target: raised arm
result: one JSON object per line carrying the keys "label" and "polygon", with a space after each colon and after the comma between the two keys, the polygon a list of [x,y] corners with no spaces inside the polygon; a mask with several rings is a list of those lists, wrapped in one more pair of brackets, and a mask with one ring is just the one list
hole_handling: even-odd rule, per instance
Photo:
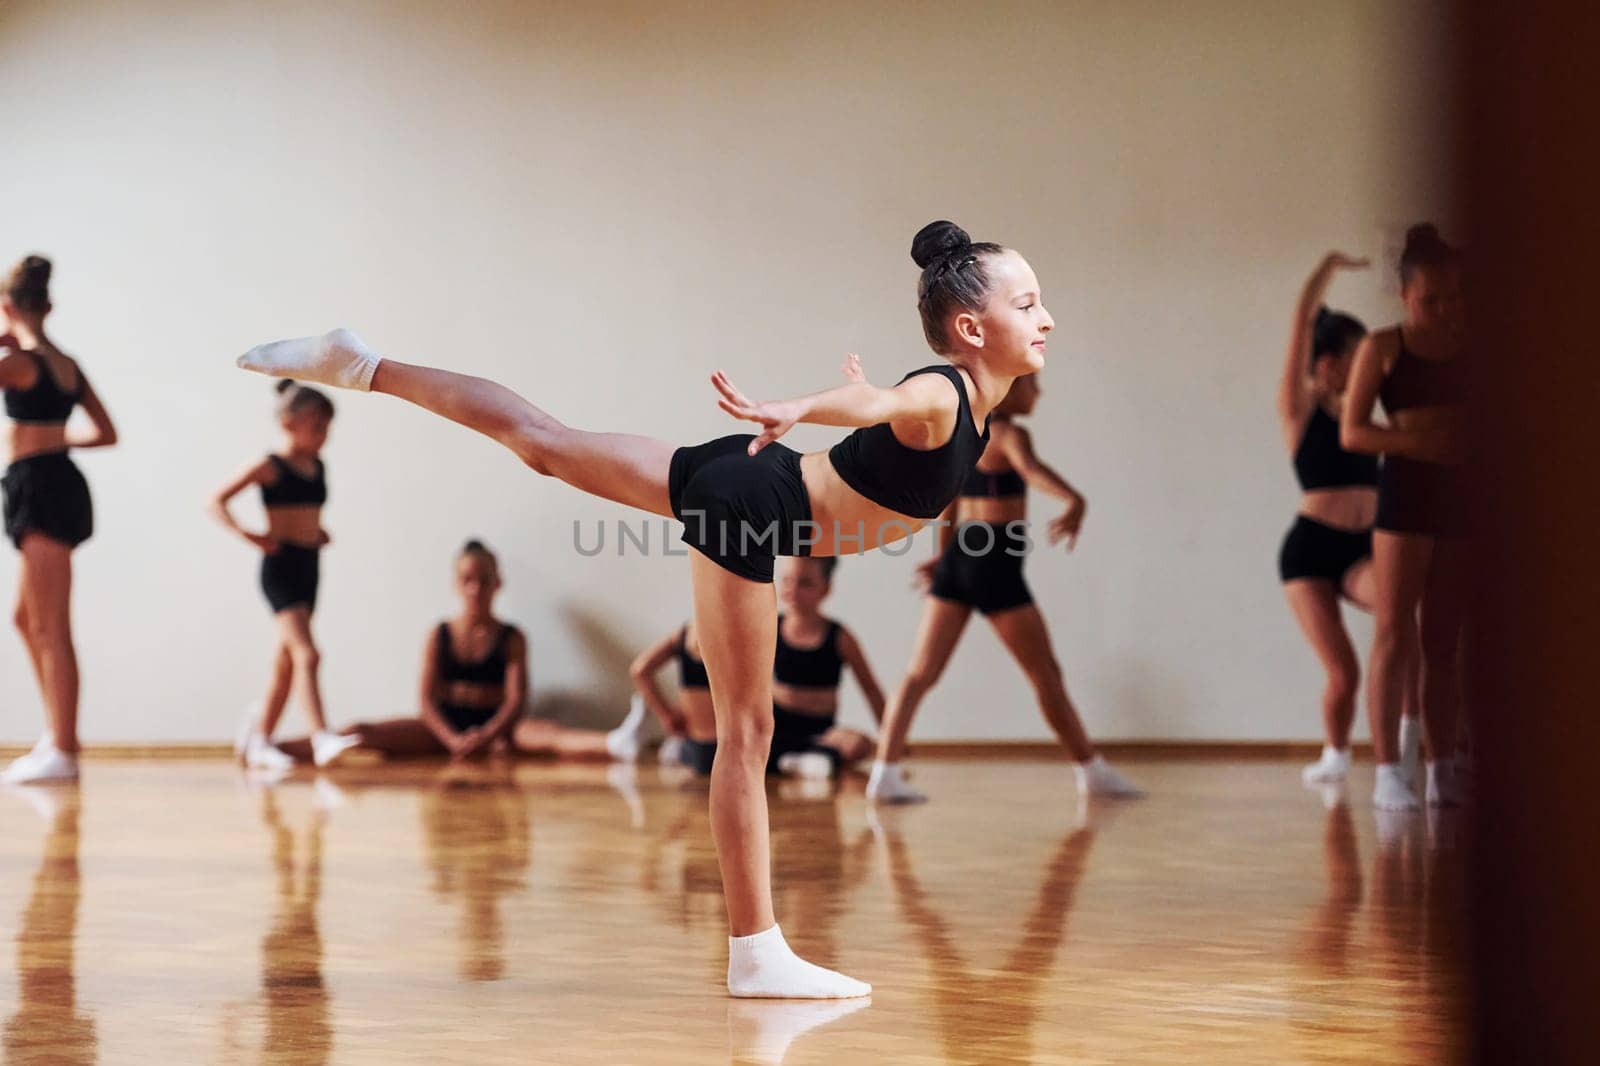
{"label": "raised arm", "polygon": [[758,423],[762,428],[748,449],[752,456],[800,423],[857,428],[889,422],[898,438],[913,447],[937,447],[953,433],[960,400],[943,375],[926,374],[912,377],[891,388],[881,388],[861,380],[793,399],[759,402],[750,401],[721,370],[711,376],[723,411],[737,418]]}
{"label": "raised arm", "polygon": [[1310,382],[1310,371],[1315,323],[1327,290],[1335,273],[1341,269],[1365,269],[1369,264],[1368,259],[1352,257],[1339,252],[1329,252],[1304,284],[1295,306],[1282,376],[1278,388],[1276,405],[1291,452],[1297,445],[1300,431],[1315,401]]}
{"label": "raised arm", "polygon": [[886,703],[885,697],[857,639],[847,628],[842,627],[837,637],[840,656],[851,671],[861,689],[876,722],[881,724]]}
{"label": "raised arm", "polygon": [[79,449],[114,446],[118,440],[117,431],[109,414],[79,365],[78,370],[80,385],[80,404],[93,425],[90,431],[81,433],[69,430],[66,440],[70,448]]}
{"label": "raised arm", "polygon": [[273,477],[274,472],[270,459],[263,459],[247,468],[226,483],[209,501],[207,510],[220,524],[264,552],[274,551],[278,547],[276,540],[267,534],[254,534],[243,529],[232,516],[228,506],[232,498],[251,485],[266,484]]}
{"label": "raised arm", "polygon": [[636,657],[630,665],[629,672],[632,683],[651,711],[670,735],[681,736],[686,732],[685,715],[667,697],[660,684],[658,673],[676,654],[679,634],[673,633],[666,636]]}

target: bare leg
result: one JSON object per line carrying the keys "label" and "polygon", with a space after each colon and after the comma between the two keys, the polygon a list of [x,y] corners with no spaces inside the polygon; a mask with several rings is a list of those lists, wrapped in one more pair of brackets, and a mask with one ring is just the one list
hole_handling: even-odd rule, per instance
{"label": "bare leg", "polygon": [[1336,592],[1331,582],[1308,577],[1284,583],[1284,591],[1296,619],[1327,674],[1322,703],[1323,726],[1327,745],[1340,751],[1348,750],[1356,706],[1356,697],[1359,684],[1359,664],[1341,616]]}
{"label": "bare leg", "polygon": [[[442,756],[449,754],[429,728],[418,718],[402,718],[351,725],[338,731],[343,735],[361,737],[360,749],[378,752],[387,758],[403,759]],[[297,738],[276,745],[298,761],[309,762],[314,757],[310,738]]]}
{"label": "bare leg", "polygon": [[525,718],[517,722],[512,732],[512,744],[519,753],[534,755],[547,755],[565,758],[608,760],[612,757],[606,746],[606,732],[570,727],[549,720]]}
{"label": "bare leg", "polygon": [[907,737],[914,716],[921,702],[936,683],[947,665],[971,614],[971,607],[930,596],[925,598],[925,604],[911,660],[905,675],[887,702],[879,737],[877,756],[880,762],[895,763],[904,757]]}
{"label": "bare leg", "polygon": [[1044,620],[1036,605],[1029,604],[989,616],[991,625],[1022,668],[1034,690],[1041,712],[1076,762],[1087,763],[1094,758],[1095,750],[1065,689],[1063,675],[1052,648]]}
{"label": "bare leg", "polygon": [[870,994],[871,986],[806,962],[792,952],[777,927],[772,903],[770,834],[765,789],[765,771],[773,730],[771,685],[777,632],[774,587],[734,575],[696,551],[690,554],[697,634],[710,679],[719,742],[710,780],[710,820],[718,855],[730,925],[728,989],[736,997],[785,998],[848,998]]}
{"label": "bare leg", "polygon": [[78,753],[77,716],[79,693],[79,671],[71,633],[70,602],[72,571],[70,547],[38,533],[25,534],[21,546],[25,619],[37,659],[37,669],[55,747],[66,755]]}
{"label": "bare leg", "polygon": [[1374,532],[1374,568],[1376,596],[1374,645],[1369,664],[1368,710],[1376,760],[1380,764],[1396,763],[1399,757],[1397,727],[1416,653],[1416,612],[1433,551],[1433,541],[1429,537],[1378,530]]}
{"label": "bare leg", "polygon": [[536,472],[557,478],[585,492],[660,515],[671,516],[667,481],[674,446],[649,437],[626,434],[589,432],[570,428],[507,388],[486,379],[384,359],[373,376],[371,390],[396,396],[486,435],[513,451]]}
{"label": "bare leg", "polygon": [[295,678],[298,682],[299,696],[313,731],[322,733],[328,729],[319,686],[320,653],[310,631],[310,609],[304,606],[296,606],[280,611],[276,616],[282,643],[287,647],[293,663]]}
{"label": "bare leg", "polygon": [[268,693],[262,706],[258,726],[261,735],[270,741],[286,707],[294,676],[294,663],[289,644],[280,638],[277,645]]}
{"label": "bare leg", "polygon": [[842,763],[847,766],[872,754],[875,749],[874,741],[866,735],[854,730],[838,726],[830,728],[816,739],[817,746],[830,748],[839,753]]}

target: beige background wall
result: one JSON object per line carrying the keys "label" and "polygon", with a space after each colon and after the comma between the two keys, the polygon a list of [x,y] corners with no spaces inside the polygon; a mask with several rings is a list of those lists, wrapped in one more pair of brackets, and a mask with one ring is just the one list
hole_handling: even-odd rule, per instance
{"label": "beige background wall", "polygon": [[[1443,183],[1425,164],[1437,151],[1430,7],[1398,3],[678,4],[95,2],[0,5],[3,256],[40,249],[58,260],[56,339],[81,357],[124,432],[121,448],[80,457],[95,490],[101,532],[78,556],[77,613],[89,741],[220,740],[264,683],[271,630],[248,549],[206,522],[202,502],[226,476],[276,443],[269,382],[232,370],[233,355],[258,340],[352,324],[383,350],[502,378],[574,424],[642,430],[687,443],[739,429],[716,410],[706,375],[720,365],[753,393],[793,393],[832,384],[841,353],[857,349],[880,382],[929,361],[915,319],[909,237],[924,221],[944,216],[1023,251],[1037,268],[1059,328],[1034,429],[1041,451],[1087,492],[1092,510],[1078,553],[1035,556],[1029,572],[1091,730],[1104,737],[1313,738],[1320,673],[1281,603],[1274,557],[1296,497],[1271,410],[1273,385],[1295,288],[1327,246],[1375,252],[1380,227],[1441,212]],[[626,658],[687,613],[684,560],[578,556],[572,529],[634,516],[533,476],[489,444],[384,399],[342,397],[328,458],[333,493],[320,622],[330,709],[337,720],[407,710],[424,632],[450,605],[449,556],[469,533],[500,548],[510,583],[502,607],[531,633],[539,700],[605,714],[624,705]],[[989,632],[975,626],[918,727],[924,737],[1044,737],[1027,688]],[[919,605],[907,582],[928,541],[905,558],[846,560],[832,608],[860,634],[887,685],[905,664]],[[37,700],[18,641],[0,638],[0,743],[37,733]],[[1395,313],[1376,276],[1340,283],[1334,302],[1380,322]],[[838,434],[803,428],[789,443],[822,448]],[[0,596],[15,589],[15,558],[0,555]]]}

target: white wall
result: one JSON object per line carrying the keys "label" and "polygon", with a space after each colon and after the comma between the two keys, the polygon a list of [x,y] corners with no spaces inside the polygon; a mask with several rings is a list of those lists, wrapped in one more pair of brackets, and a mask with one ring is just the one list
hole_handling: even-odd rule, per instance
{"label": "white wall", "polygon": [[[232,369],[233,355],[259,340],[353,324],[383,351],[499,377],[574,424],[642,430],[683,443],[741,430],[717,411],[706,375],[719,365],[758,395],[831,385],[842,352],[857,349],[880,382],[929,361],[915,316],[909,237],[935,216],[1021,249],[1036,267],[1059,327],[1034,428],[1041,450],[1090,496],[1089,525],[1076,555],[1036,555],[1029,572],[1090,728],[1101,737],[1313,738],[1320,674],[1281,602],[1274,557],[1296,497],[1270,405],[1289,308],[1301,279],[1328,246],[1373,251],[1379,226],[1441,213],[1444,182],[1426,163],[1437,155],[1431,7],[1393,3],[683,4],[80,2],[13,0],[0,8],[0,99],[5,99],[4,257],[40,250],[57,258],[55,337],[81,358],[124,431],[119,449],[79,457],[94,487],[100,532],[77,557],[84,732],[89,741],[220,740],[264,683],[271,629],[249,551],[203,518],[205,495],[275,440],[269,382]],[[500,548],[510,583],[502,607],[531,632],[540,699],[622,707],[627,656],[687,613],[685,561],[578,557],[571,526],[633,516],[531,474],[487,443],[386,399],[342,397],[328,458],[333,489],[320,623],[330,710],[338,720],[407,710],[423,633],[450,606],[449,557],[469,533]],[[923,737],[1045,737],[1025,685],[989,632],[975,626],[918,726]],[[924,546],[905,558],[845,560],[834,604],[891,684],[906,661],[919,606],[907,579]],[[18,641],[0,638],[0,741],[26,741],[38,731],[37,697]],[[1339,283],[1334,302],[1378,322],[1395,311],[1374,277]],[[805,427],[789,443],[818,449],[838,433]],[[0,590],[15,587],[15,556],[4,554]]]}

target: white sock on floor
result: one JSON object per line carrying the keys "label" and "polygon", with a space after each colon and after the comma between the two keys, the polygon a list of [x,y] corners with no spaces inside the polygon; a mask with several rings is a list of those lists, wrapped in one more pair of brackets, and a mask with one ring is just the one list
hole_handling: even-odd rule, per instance
{"label": "white sock on floor", "polygon": [[256,732],[247,739],[243,758],[246,766],[253,769],[284,771],[294,768],[294,758],[271,744],[262,733]]}
{"label": "white sock on floor", "polygon": [[1319,760],[1304,767],[1302,771],[1302,782],[1307,785],[1316,785],[1343,782],[1348,776],[1352,759],[1348,749],[1341,750],[1330,745],[1324,745]]}
{"label": "white sock on floor", "polygon": [[276,377],[282,377],[368,392],[381,357],[374,353],[351,331],[340,328],[318,337],[299,338],[268,343],[254,347],[238,358],[236,365],[241,368]]}
{"label": "white sock on floor", "polygon": [[866,791],[867,798],[873,802],[903,804],[925,802],[928,797],[905,782],[900,764],[874,761]]}
{"label": "white sock on floor", "polygon": [[1401,767],[1405,782],[1412,791],[1416,790],[1419,784],[1418,776],[1422,730],[1420,718],[1414,715],[1402,715],[1400,722],[1399,734],[1400,754],[1399,763]]}
{"label": "white sock on floor", "polygon": [[1426,802],[1431,807],[1454,807],[1462,805],[1464,801],[1464,792],[1455,771],[1454,759],[1443,758],[1430,761],[1426,764]]}
{"label": "white sock on floor", "polygon": [[648,709],[642,697],[636,694],[632,699],[629,712],[621,724],[606,734],[605,743],[608,752],[616,759],[626,762],[633,762],[637,760],[643,744],[643,733],[648,720]]}
{"label": "white sock on floor", "polygon": [[1074,764],[1074,774],[1080,795],[1121,798],[1142,798],[1145,793],[1111,766],[1102,755],[1096,754],[1090,762]]}
{"label": "white sock on floor", "polygon": [[1401,766],[1397,763],[1384,763],[1377,766],[1373,800],[1374,806],[1382,810],[1397,811],[1417,810],[1420,805],[1413,791],[1406,783]]}
{"label": "white sock on floor", "polygon": [[834,763],[827,756],[817,752],[790,752],[779,757],[777,764],[780,774],[811,780],[826,780],[832,776]]}
{"label": "white sock on floor", "polygon": [[807,962],[798,957],[787,944],[778,925],[758,933],[742,937],[729,937],[728,991],[731,995],[741,998],[790,998],[813,999],[853,998],[870,995],[871,985]]}
{"label": "white sock on floor", "polygon": [[745,1000],[730,1000],[728,1013],[730,1056],[733,1061],[758,1063],[764,1066],[780,1066],[795,1040],[807,1033],[869,1006],[870,999],[854,998],[791,1003],[764,1003]]}
{"label": "white sock on floor", "polygon": [[361,736],[354,734],[344,735],[326,731],[320,731],[312,734],[311,741],[314,762],[319,768],[331,765],[347,752],[361,743]]}
{"label": "white sock on floor", "polygon": [[685,739],[679,736],[669,735],[662,740],[658,750],[658,762],[664,766],[681,766],[685,747]]}
{"label": "white sock on floor", "polygon": [[0,782],[11,784],[23,784],[33,782],[64,781],[76,780],[79,773],[77,756],[60,751],[52,742],[42,742],[26,755],[14,760],[0,776]]}

